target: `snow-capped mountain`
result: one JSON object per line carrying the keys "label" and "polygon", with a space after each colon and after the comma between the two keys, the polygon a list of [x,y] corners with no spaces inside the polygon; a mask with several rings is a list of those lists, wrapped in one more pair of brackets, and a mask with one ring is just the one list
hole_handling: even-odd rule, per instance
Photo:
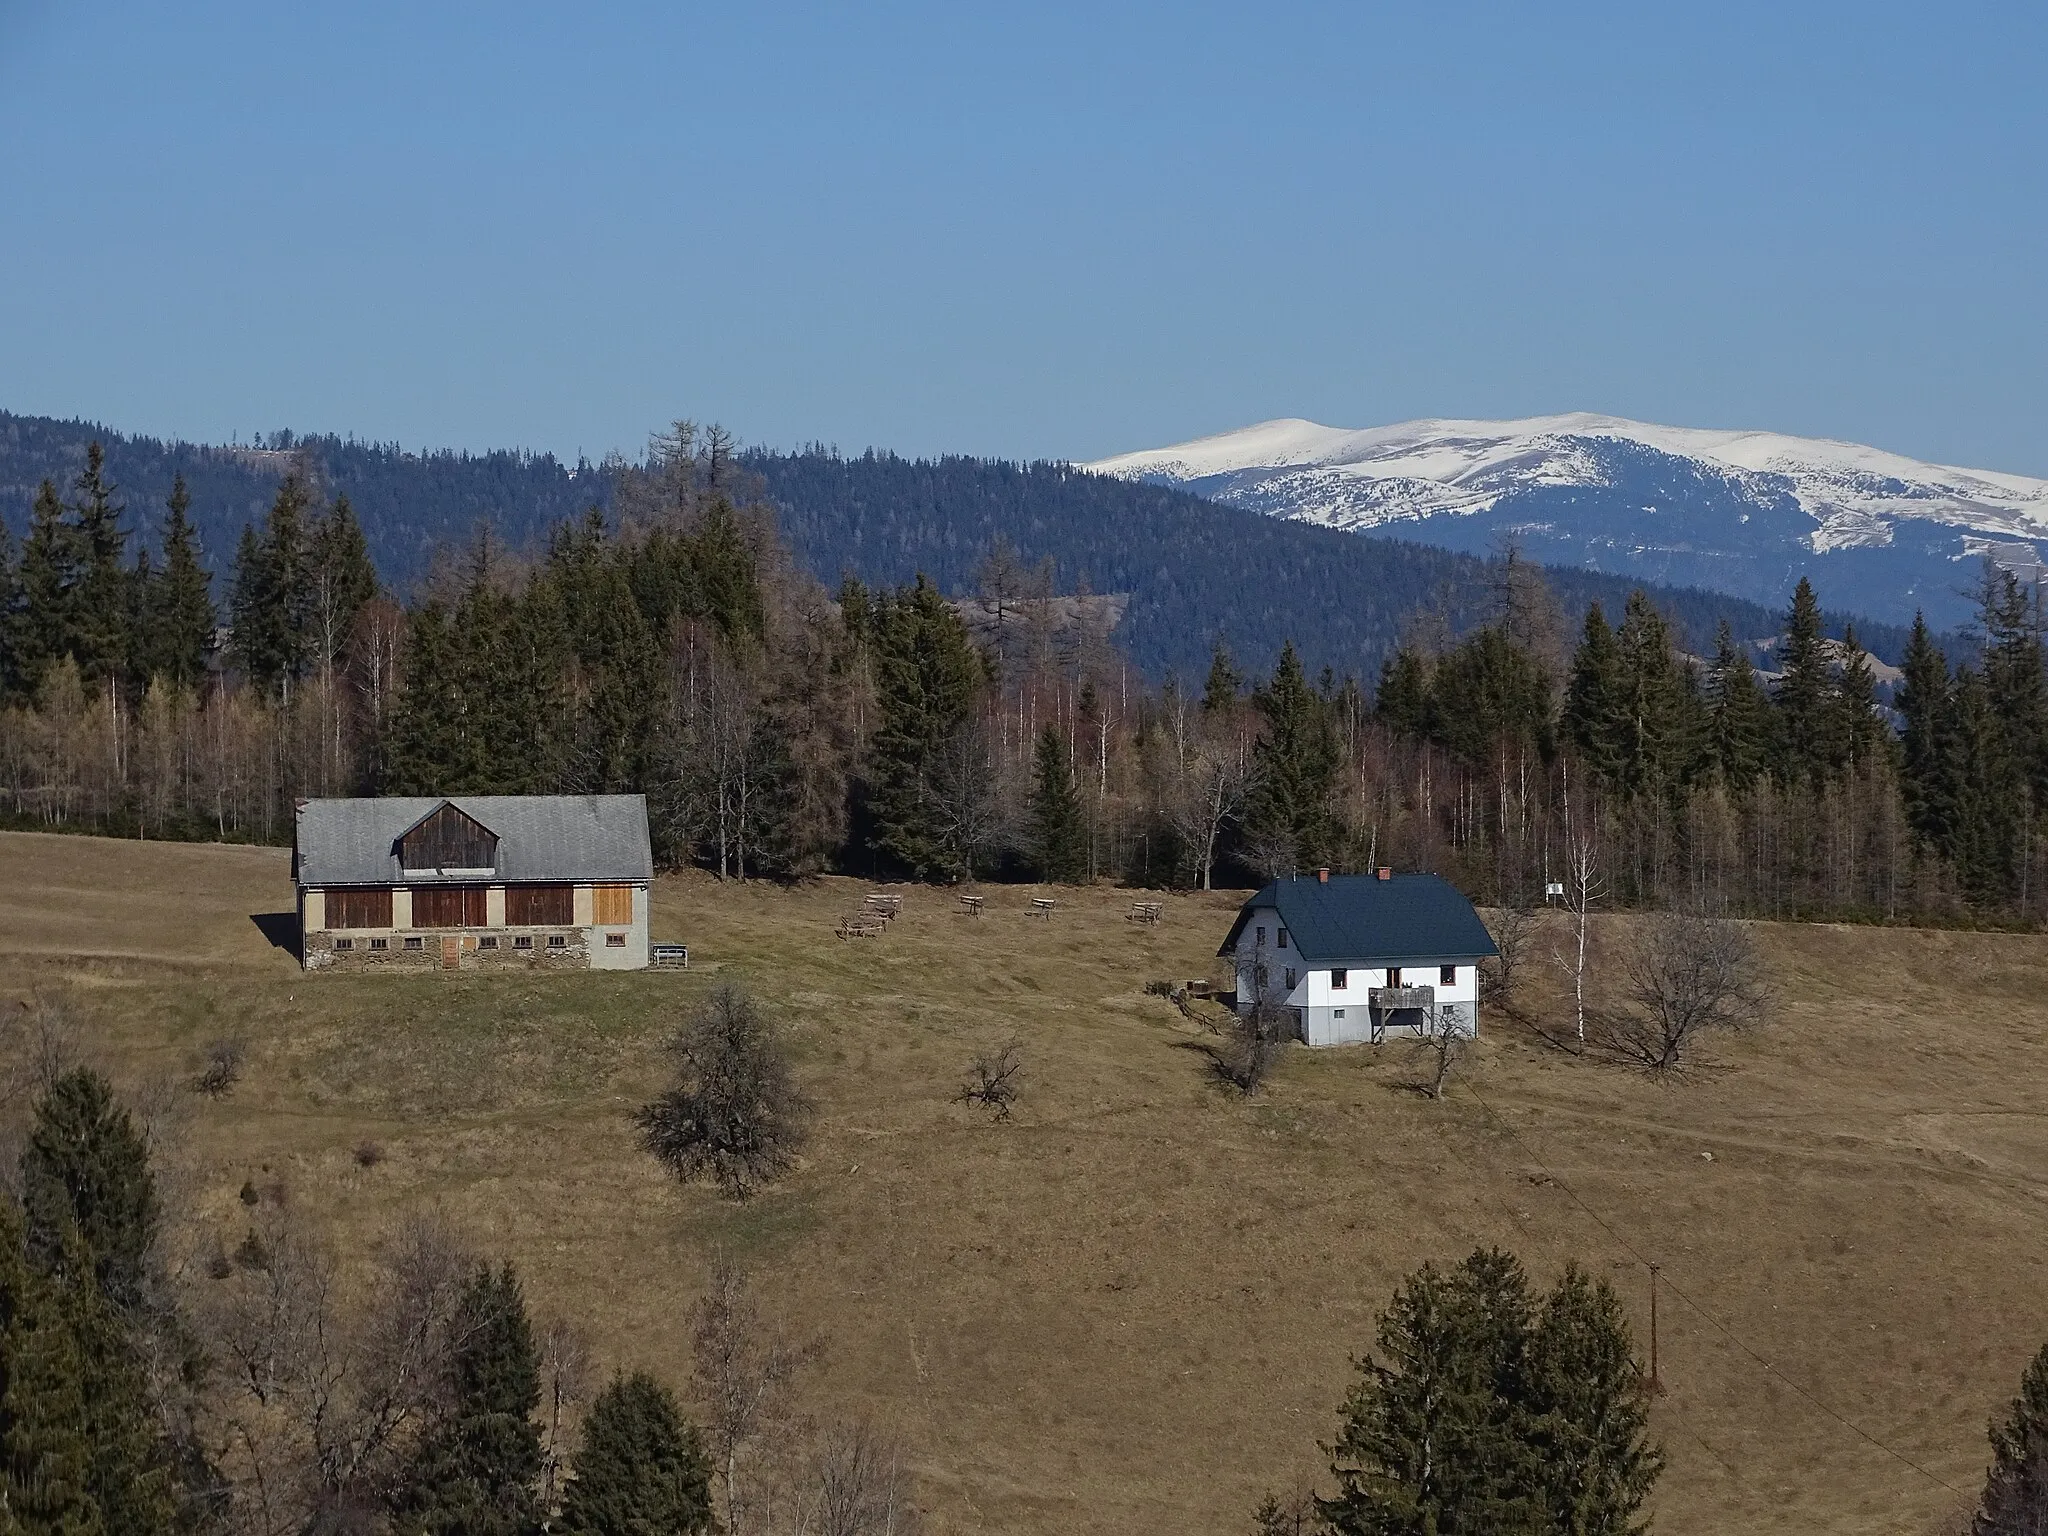
{"label": "snow-capped mountain", "polygon": [[1781,602],[1800,574],[1810,575],[1828,606],[1897,619],[1922,606],[1938,624],[1958,623],[1968,612],[1967,589],[1987,554],[2034,575],[2040,565],[2035,541],[2048,541],[2048,480],[1925,463],[1860,445],[1767,433],[1667,427],[1577,412],[1515,421],[1424,420],[1353,431],[1293,418],[1083,465],[1094,472],[1173,485],[1271,515],[1481,552],[1511,537],[1534,558],[1719,589],[1766,602]]}

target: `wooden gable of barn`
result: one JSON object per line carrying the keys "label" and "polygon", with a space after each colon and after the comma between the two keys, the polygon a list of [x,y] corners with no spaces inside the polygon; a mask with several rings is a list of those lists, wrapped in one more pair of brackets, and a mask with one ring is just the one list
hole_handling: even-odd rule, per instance
{"label": "wooden gable of barn", "polygon": [[450,802],[444,802],[398,838],[401,867],[407,870],[443,870],[488,871],[497,868],[498,835]]}

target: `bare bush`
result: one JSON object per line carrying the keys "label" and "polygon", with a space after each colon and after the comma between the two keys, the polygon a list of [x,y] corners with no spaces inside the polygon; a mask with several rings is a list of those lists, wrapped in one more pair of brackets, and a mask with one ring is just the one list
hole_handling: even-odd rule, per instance
{"label": "bare bush", "polygon": [[1739,923],[1676,911],[1646,920],[1640,927],[1624,962],[1626,1007],[1605,1021],[1607,1044],[1625,1058],[1656,1073],[1681,1069],[1701,1034],[1718,1029],[1744,1028],[1761,1021],[1769,1009],[1769,993],[1758,978],[1758,958],[1748,932]]}
{"label": "bare bush", "polygon": [[718,987],[673,1037],[669,1049],[678,1067],[677,1085],[635,1114],[644,1146],[680,1180],[711,1177],[731,1198],[744,1199],[762,1184],[788,1171],[805,1139],[813,1106],[798,1088],[779,1032],[742,988],[729,984]]}
{"label": "bare bush", "polygon": [[1434,1100],[1443,1100],[1449,1082],[1470,1048],[1471,1038],[1456,1028],[1454,1023],[1433,1010],[1429,1029],[1418,1045],[1418,1053],[1424,1067],[1426,1080],[1420,1086]]}
{"label": "bare bush", "polygon": [[997,1120],[1008,1121],[1012,1106],[1020,1093],[1021,1043],[1013,1038],[1000,1046],[977,1055],[968,1067],[969,1078],[956,1097],[959,1102],[982,1105],[993,1110]]}
{"label": "bare bush", "polygon": [[899,1447],[864,1422],[832,1427],[820,1437],[809,1461],[808,1475],[796,1498],[795,1529],[818,1536],[909,1536],[919,1525]]}
{"label": "bare bush", "polygon": [[1296,1038],[1298,1027],[1292,1010],[1263,1001],[1245,1012],[1234,1014],[1221,1030],[1222,1039],[1209,1050],[1216,1075],[1244,1096],[1256,1093],[1285,1047]]}
{"label": "bare bush", "polygon": [[245,1045],[239,1038],[222,1038],[214,1041],[207,1047],[203,1064],[194,1084],[197,1090],[214,1097],[224,1096],[241,1078],[245,1055]]}
{"label": "bare bush", "polygon": [[1536,933],[1537,916],[1526,903],[1518,898],[1497,910],[1487,925],[1498,955],[1480,965],[1478,978],[1480,1002],[1490,1005],[1504,1005],[1512,999],[1520,983],[1523,964]]}
{"label": "bare bush", "polygon": [[544,1416],[542,1502],[551,1509],[558,1502],[569,1463],[566,1447],[566,1420],[571,1409],[587,1400],[593,1371],[592,1355],[587,1337],[567,1318],[552,1316],[542,1324],[538,1337],[543,1412]]}
{"label": "bare bush", "polygon": [[372,1168],[384,1161],[386,1154],[380,1143],[373,1139],[365,1138],[357,1143],[352,1152],[353,1159],[358,1166],[364,1169]]}
{"label": "bare bush", "polygon": [[724,1531],[730,1536],[772,1529],[778,1489],[777,1466],[803,1428],[794,1411],[792,1386],[798,1374],[822,1352],[819,1342],[793,1343],[763,1315],[748,1274],[722,1257],[714,1261],[709,1288],[693,1309],[694,1384],[705,1413],[705,1437],[722,1493]]}

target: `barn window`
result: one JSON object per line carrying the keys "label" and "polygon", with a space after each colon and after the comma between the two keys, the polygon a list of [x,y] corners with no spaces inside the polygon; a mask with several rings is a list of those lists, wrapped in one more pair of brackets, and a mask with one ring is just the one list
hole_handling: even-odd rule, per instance
{"label": "barn window", "polygon": [[388,928],[392,926],[392,891],[388,888],[361,888],[357,889],[329,889],[326,894],[326,925],[330,929]]}
{"label": "barn window", "polygon": [[496,950],[499,946],[498,936],[487,935],[480,938],[479,943],[480,948],[486,950]]}
{"label": "barn window", "polygon": [[1331,978],[1330,985],[1333,990],[1341,990],[1348,989],[1348,970],[1344,968],[1333,968],[1330,974]]}
{"label": "barn window", "polygon": [[551,949],[565,948],[567,943],[566,935],[552,934],[547,937],[547,946]]}
{"label": "barn window", "polygon": [[351,938],[343,937],[335,940],[333,947],[339,951],[348,951],[353,949],[353,942]]}
{"label": "barn window", "polygon": [[1442,965],[1440,969],[1440,985],[1451,986],[1455,985],[1457,969],[1455,965]]}
{"label": "barn window", "polygon": [[482,927],[486,921],[486,888],[482,886],[451,886],[416,887],[413,891],[413,925],[422,928]]}
{"label": "barn window", "polygon": [[388,949],[388,939],[384,938],[371,938],[369,941],[369,948],[374,951],[380,951]]}
{"label": "barn window", "polygon": [[593,886],[593,922],[599,925],[630,925],[633,920],[632,902],[633,887],[625,884]]}
{"label": "barn window", "polygon": [[404,939],[404,948],[409,951],[420,951],[423,947],[423,938],[416,936],[409,936]]}
{"label": "barn window", "polygon": [[483,870],[496,868],[498,835],[450,803],[444,803],[399,837],[400,864],[407,870]]}
{"label": "barn window", "polygon": [[621,948],[626,946],[627,935],[620,933],[607,933],[606,938],[606,947],[611,948]]}
{"label": "barn window", "polygon": [[526,935],[521,935],[514,938],[514,948],[518,950],[531,950],[533,946],[532,936]]}
{"label": "barn window", "polygon": [[573,922],[573,887],[565,884],[543,885],[509,885],[506,889],[506,923],[511,926],[567,925]]}

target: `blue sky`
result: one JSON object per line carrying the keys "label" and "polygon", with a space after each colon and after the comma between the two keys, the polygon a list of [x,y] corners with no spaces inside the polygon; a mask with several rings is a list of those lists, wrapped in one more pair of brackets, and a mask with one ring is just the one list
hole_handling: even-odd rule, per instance
{"label": "blue sky", "polygon": [[1356,427],[1424,415],[1503,416],[1586,408],[1693,426],[1752,426],[1871,442],[1919,456],[2048,476],[2048,91],[2048,8],[2037,5],[1207,5],[888,3],[849,5],[120,4],[0,0],[0,406],[203,440],[285,426],[436,445],[635,450],[669,416],[721,420],[750,442],[1085,458],[1290,414]]}

